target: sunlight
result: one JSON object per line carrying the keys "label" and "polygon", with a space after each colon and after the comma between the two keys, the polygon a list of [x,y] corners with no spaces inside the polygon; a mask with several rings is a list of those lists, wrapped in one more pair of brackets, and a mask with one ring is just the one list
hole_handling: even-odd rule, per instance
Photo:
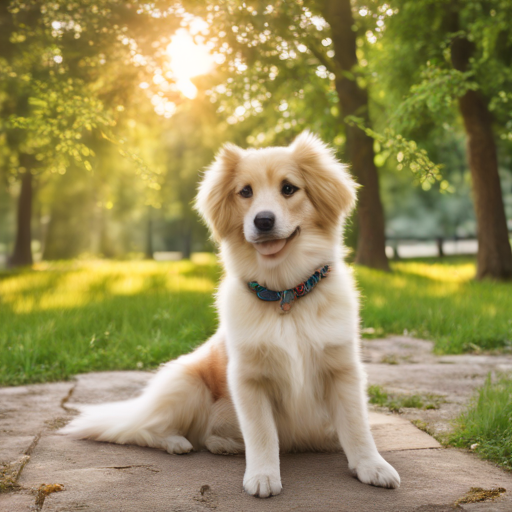
{"label": "sunlight", "polygon": [[179,29],[173,37],[171,42],[167,48],[167,52],[170,58],[170,67],[173,75],[176,80],[176,85],[183,95],[191,99],[195,98],[197,94],[197,87],[189,80],[193,77],[208,73],[213,67],[214,59],[206,45],[196,43],[188,31],[184,29]]}

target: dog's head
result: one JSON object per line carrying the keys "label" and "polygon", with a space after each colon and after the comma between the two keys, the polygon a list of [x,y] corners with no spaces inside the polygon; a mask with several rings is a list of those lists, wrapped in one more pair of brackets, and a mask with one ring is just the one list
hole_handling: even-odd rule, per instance
{"label": "dog's head", "polygon": [[279,263],[290,251],[296,240],[309,232],[331,234],[338,231],[342,218],[354,207],[357,186],[344,165],[337,160],[333,152],[318,138],[308,132],[302,132],[289,147],[276,147],[244,150],[232,144],[225,145],[205,173],[196,200],[196,207],[207,223],[217,241],[239,241],[255,250],[261,263]]}

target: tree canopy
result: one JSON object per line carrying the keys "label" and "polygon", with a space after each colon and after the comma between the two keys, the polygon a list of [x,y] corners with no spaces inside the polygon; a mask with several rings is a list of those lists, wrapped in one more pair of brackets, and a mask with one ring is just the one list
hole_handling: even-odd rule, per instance
{"label": "tree canopy", "polygon": [[[185,253],[209,246],[191,207],[198,174],[225,140],[244,146],[288,144],[302,129],[311,129],[332,145],[362,185],[357,218],[351,222],[356,262],[386,270],[385,237],[416,232],[415,224],[428,236],[479,235],[479,248],[479,277],[507,277],[512,268],[506,220],[512,217],[510,177],[512,146],[512,39],[510,27],[512,5],[504,0],[386,0],[305,0],[267,4],[253,0],[124,2],[120,0],[88,0],[60,1],[12,0],[0,5],[0,174],[6,187],[1,193],[9,200],[0,233],[12,251],[12,264],[31,264],[33,240],[46,257],[72,256],[84,252],[112,255],[170,249]],[[90,228],[87,235],[72,244],[64,233],[74,231],[82,218]],[[482,126],[490,153],[478,152]]]}

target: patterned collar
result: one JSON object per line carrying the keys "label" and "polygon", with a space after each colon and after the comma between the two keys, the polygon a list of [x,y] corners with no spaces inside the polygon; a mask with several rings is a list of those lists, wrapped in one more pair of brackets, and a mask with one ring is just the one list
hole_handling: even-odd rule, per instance
{"label": "patterned collar", "polygon": [[321,279],[326,277],[331,270],[330,264],[325,266],[315,271],[313,275],[303,282],[294,288],[282,291],[276,291],[270,290],[260,285],[255,281],[248,283],[249,288],[254,292],[255,292],[258,298],[264,301],[276,301],[280,300],[280,306],[283,311],[289,311],[295,300],[297,298],[303,297],[311,291]]}

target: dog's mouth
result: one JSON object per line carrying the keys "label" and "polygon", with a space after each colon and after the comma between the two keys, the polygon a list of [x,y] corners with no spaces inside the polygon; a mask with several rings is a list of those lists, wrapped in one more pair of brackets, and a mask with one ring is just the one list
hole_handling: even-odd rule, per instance
{"label": "dog's mouth", "polygon": [[298,226],[289,237],[280,239],[274,239],[258,242],[252,244],[258,253],[264,256],[275,256],[283,250],[286,245],[300,233],[300,227]]}

